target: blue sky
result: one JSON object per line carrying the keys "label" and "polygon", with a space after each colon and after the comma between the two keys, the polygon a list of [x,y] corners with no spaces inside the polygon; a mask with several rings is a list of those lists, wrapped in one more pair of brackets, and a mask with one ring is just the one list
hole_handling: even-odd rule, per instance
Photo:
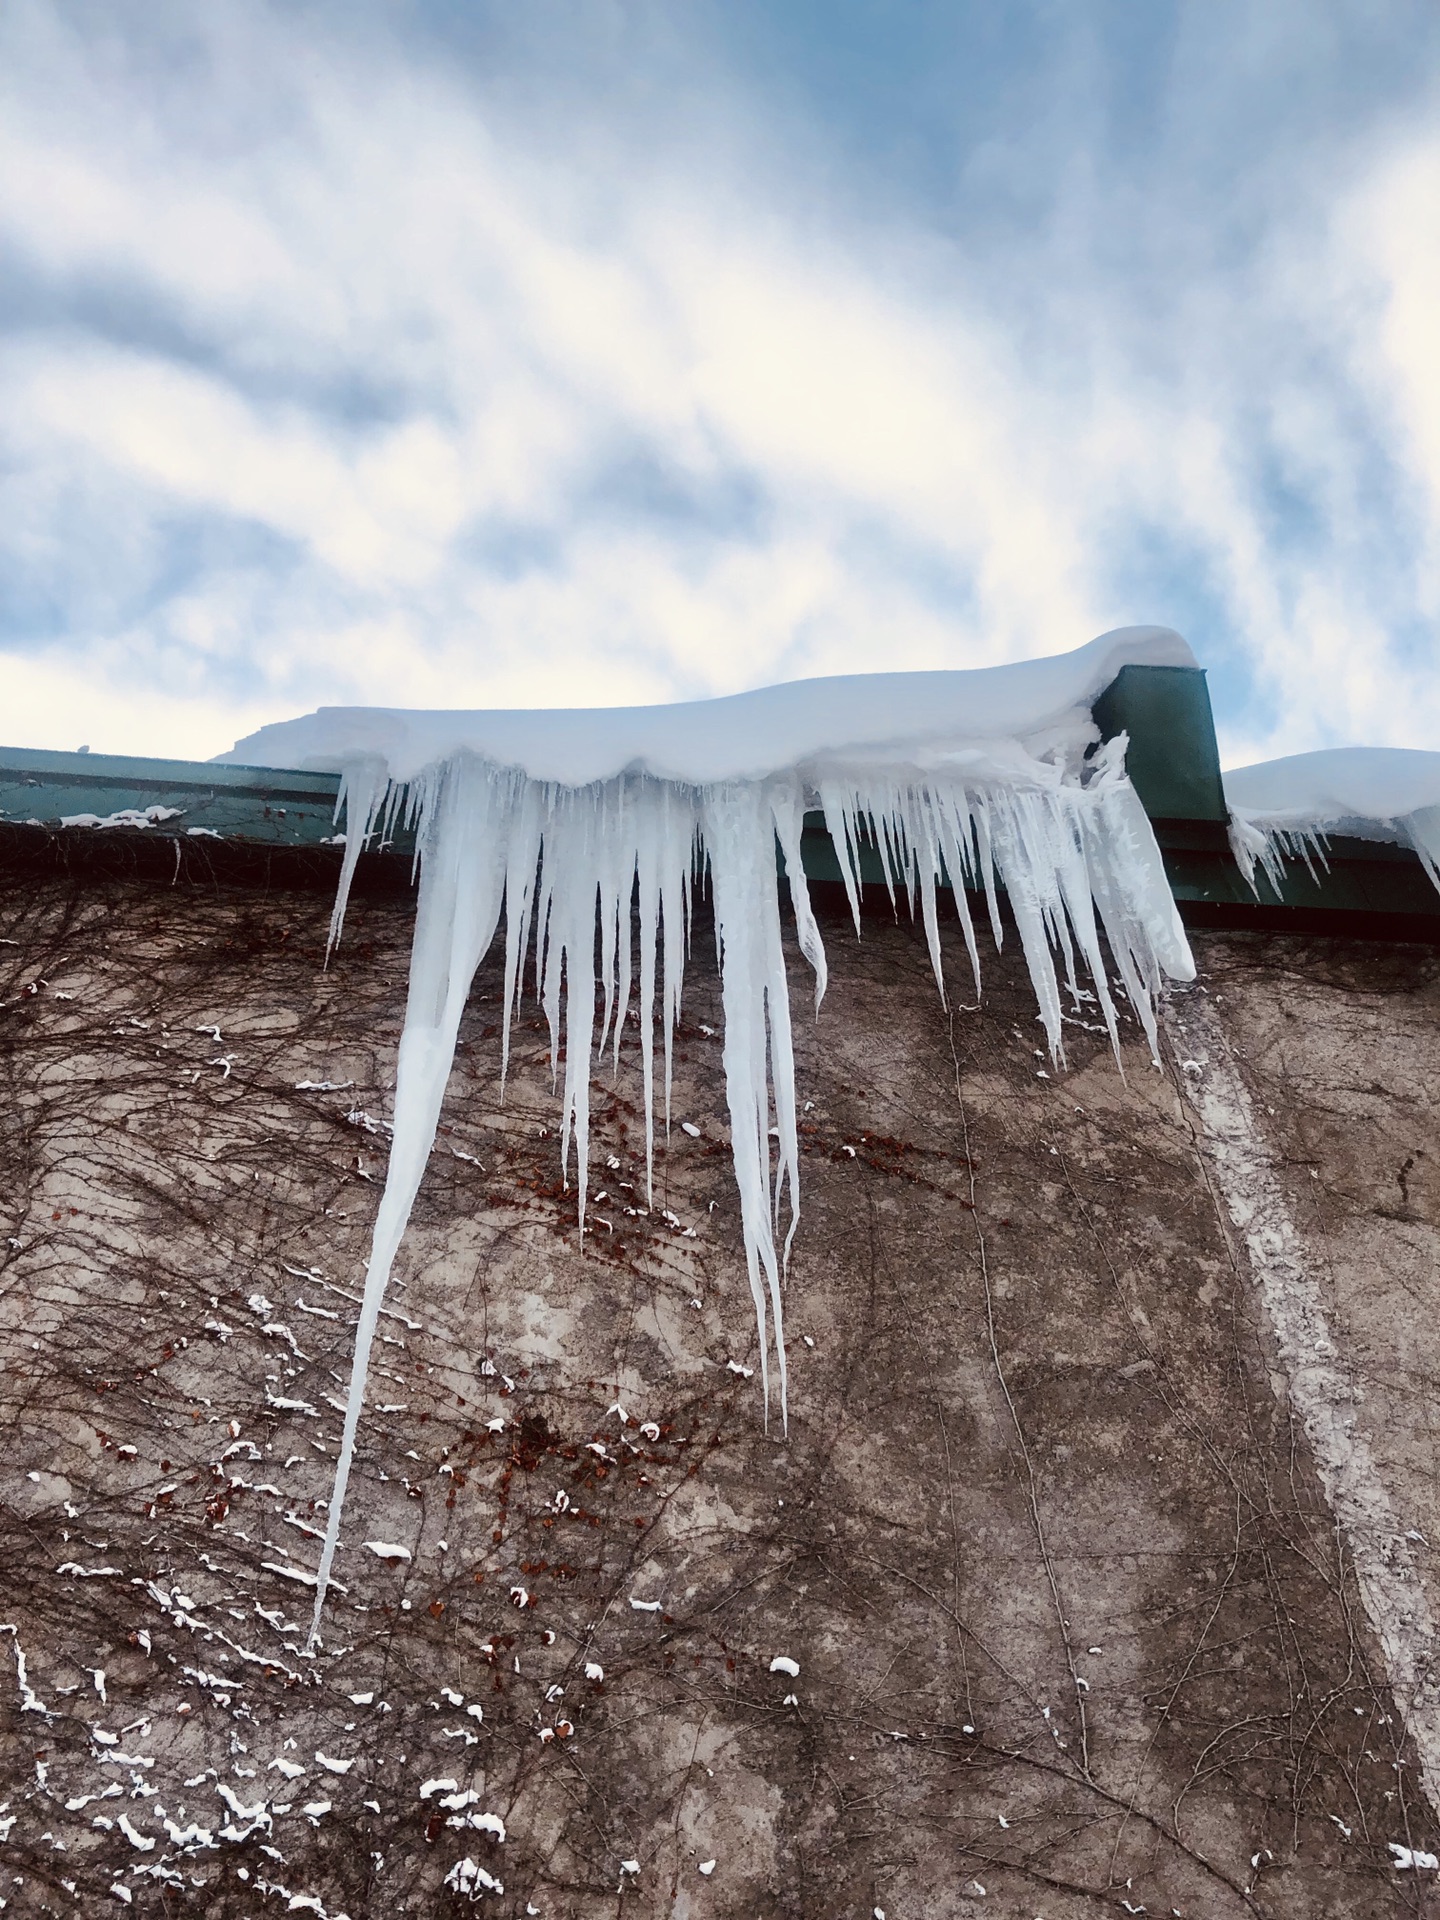
{"label": "blue sky", "polygon": [[1120,623],[1177,625],[1208,667],[1227,761],[1350,742],[1440,745],[1440,10],[1413,3],[878,4],[878,0],[411,4],[9,4],[0,21],[0,735],[12,743],[208,756],[259,724],[328,703],[552,706],[688,698],[822,672],[983,664],[1063,650]]}

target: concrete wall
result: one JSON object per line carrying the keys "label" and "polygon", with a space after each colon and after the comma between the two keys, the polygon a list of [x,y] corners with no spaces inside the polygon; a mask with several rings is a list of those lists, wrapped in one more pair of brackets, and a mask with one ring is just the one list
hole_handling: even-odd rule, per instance
{"label": "concrete wall", "polygon": [[[793,1000],[805,1131],[802,1217],[788,1290],[791,1427],[765,1415],[729,1165],[712,945],[702,924],[687,988],[674,1115],[699,1126],[658,1153],[656,1207],[643,1214],[643,1131],[631,1023],[617,1077],[597,1076],[592,1154],[596,1222],[580,1247],[560,1181],[547,1040],[528,1005],[503,1106],[494,979],[482,972],[447,1114],[397,1274],[321,1654],[302,1653],[342,1399],[353,1295],[385,1161],[383,1139],[345,1116],[384,1113],[399,1033],[410,917],[404,902],[361,900],[337,962],[322,970],[326,900],[316,897],[14,879],[0,906],[6,1120],[0,1253],[0,1796],[14,1816],[0,1892],[16,1911],[106,1911],[118,1883],[137,1912],[281,1913],[298,1894],[331,1913],[446,1912],[445,1874],[467,1856],[505,1891],[482,1894],[495,1911],[556,1916],[1380,1915],[1424,1911],[1432,1875],[1394,1869],[1389,1843],[1433,1848],[1438,1830],[1408,1728],[1422,1685],[1395,1655],[1424,1609],[1371,1625],[1396,1578],[1425,1591],[1427,1543],[1358,1572],[1334,1502],[1352,1497],[1237,1224],[1233,1156],[1216,1158],[1200,1093],[1224,1077],[1178,1044],[1158,1071],[1129,1027],[1122,1079],[1102,1034],[1068,1025],[1069,1069],[1057,1073],[1043,1045],[1018,954],[990,960],[977,1011],[956,940],[951,1013],[906,925],[827,928],[833,983],[818,1022],[797,964]],[[1440,1188],[1429,1121],[1439,1047],[1435,955],[1209,936],[1201,976],[1249,1097],[1249,1149],[1288,1212],[1330,1322],[1337,1379],[1353,1368],[1385,1497],[1429,1541],[1431,1282]],[[492,1812],[508,1837],[446,1823]]]}

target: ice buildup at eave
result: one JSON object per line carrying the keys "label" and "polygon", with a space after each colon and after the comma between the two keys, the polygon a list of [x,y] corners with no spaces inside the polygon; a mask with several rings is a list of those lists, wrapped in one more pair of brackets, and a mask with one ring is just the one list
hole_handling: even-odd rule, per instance
{"label": "ice buildup at eave", "polygon": [[546,1013],[555,1072],[564,1040],[560,1160],[585,1232],[590,1072],[607,1057],[618,1071],[622,1025],[635,995],[649,1182],[655,1129],[654,1043],[658,1013],[668,1127],[671,1044],[680,1006],[694,889],[708,883],[721,973],[726,1097],[768,1418],[772,1349],[781,1421],[788,1413],[781,1281],[799,1218],[799,1154],[778,848],[800,951],[814,972],[816,1009],[825,990],[826,956],[806,887],[799,842],[807,809],[824,815],[859,933],[860,848],[878,849],[891,895],[921,914],[938,988],[944,997],[939,889],[948,889],[978,993],[982,966],[970,900],[977,899],[998,946],[1006,894],[1054,1061],[1063,1061],[1062,995],[1097,1007],[1118,1053],[1117,1013],[1102,945],[1155,1051],[1155,997],[1163,977],[1191,979],[1194,967],[1148,820],[1123,770],[1124,738],[1100,746],[1089,705],[1124,664],[1194,665],[1184,641],[1166,629],[1122,629],[1068,655],[976,671],[856,676],[796,683],[707,703],[585,712],[433,714],[337,709],[261,730],[226,757],[241,764],[339,770],[348,841],[331,937],[338,938],[361,845],[404,821],[416,829],[419,890],[406,1019],[400,1042],[389,1170],[374,1229],[336,1480],[318,1578],[316,1624],[332,1563],[378,1312],[433,1142],[471,980],[505,917],[504,1054],[527,977]]}
{"label": "ice buildup at eave", "polygon": [[1282,886],[1284,857],[1324,861],[1327,838],[1333,834],[1386,841],[1413,848],[1433,883],[1440,889],[1440,753],[1397,748],[1339,748],[1286,757],[1228,772],[1224,776],[1232,846],[1238,863],[1253,887],[1255,866],[1262,867],[1278,890]]}

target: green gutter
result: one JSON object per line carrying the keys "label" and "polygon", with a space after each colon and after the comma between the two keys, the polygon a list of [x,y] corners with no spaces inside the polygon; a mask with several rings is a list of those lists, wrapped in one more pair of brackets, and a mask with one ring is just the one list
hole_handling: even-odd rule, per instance
{"label": "green gutter", "polygon": [[1254,891],[1234,861],[1228,838],[1228,816],[1207,684],[1203,670],[1127,665],[1095,703],[1093,713],[1104,739],[1128,732],[1127,769],[1155,830],[1173,894],[1188,925],[1339,934],[1362,938],[1440,940],[1440,896],[1413,850],[1385,842],[1337,837],[1330,840],[1325,863],[1286,862],[1283,888],[1277,891],[1263,871],[1256,870]]}
{"label": "green gutter", "polygon": [[65,819],[92,814],[104,820],[118,813],[174,808],[175,814],[143,830],[162,837],[218,837],[277,847],[320,846],[335,835],[334,815],[339,781],[332,775],[117,756],[0,748],[0,820],[58,829]]}
{"label": "green gutter", "polygon": [[[1385,842],[1332,840],[1327,867],[1288,862],[1280,892],[1259,872],[1256,897],[1230,853],[1222,776],[1206,679],[1199,669],[1132,665],[1123,668],[1092,709],[1103,739],[1128,734],[1127,768],[1156,833],[1172,892],[1188,925],[1270,928],[1440,942],[1440,897],[1412,851]],[[334,775],[126,757],[0,748],[0,820],[13,847],[15,829],[41,829],[72,867],[77,858],[103,858],[113,869],[118,843],[131,850],[131,867],[170,871],[329,883],[339,862],[334,814],[339,782]],[[841,868],[820,814],[807,816],[801,843],[805,872],[822,897],[842,885]],[[407,834],[361,863],[382,885],[408,884],[412,842]],[[60,829],[65,819],[152,810],[176,810],[146,827]],[[872,906],[889,908],[879,851],[866,845],[860,859]]]}

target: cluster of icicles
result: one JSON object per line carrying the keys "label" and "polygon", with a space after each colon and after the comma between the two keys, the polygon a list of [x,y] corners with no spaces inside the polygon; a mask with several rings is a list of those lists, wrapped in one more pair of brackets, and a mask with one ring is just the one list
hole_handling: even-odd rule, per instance
{"label": "cluster of icicles", "polygon": [[[1230,808],[1229,837],[1232,852],[1246,882],[1259,897],[1255,876],[1257,868],[1265,873],[1277,895],[1284,896],[1286,860],[1304,863],[1313,881],[1319,882],[1317,867],[1328,872],[1330,835],[1371,825],[1367,822],[1287,823],[1252,815],[1238,807]],[[1428,878],[1440,891],[1440,806],[1433,806],[1385,820],[1383,838],[1414,850]]]}
{"label": "cluster of icicles", "polygon": [[806,804],[822,808],[859,932],[860,850],[867,842],[881,854],[891,892],[919,904],[939,991],[945,996],[936,890],[950,884],[978,993],[981,963],[966,892],[984,896],[997,946],[1003,935],[997,888],[1006,892],[1054,1060],[1063,1062],[1061,981],[1076,1000],[1091,993],[1119,1054],[1116,1010],[1102,952],[1102,932],[1123,989],[1155,1049],[1154,999],[1162,974],[1189,979],[1194,970],[1147,818],[1123,770],[1123,738],[1100,750],[1082,772],[1033,758],[1015,741],[953,755],[927,771],[813,767],[758,780],[696,786],[629,773],[582,788],[537,780],[462,751],[400,789],[377,761],[351,764],[341,785],[349,832],[330,938],[337,940],[360,848],[406,824],[416,829],[419,892],[405,1025],[400,1043],[388,1176],[378,1211],[357,1332],[342,1444],[318,1575],[313,1642],[332,1565],[379,1308],[433,1142],[471,981],[505,914],[504,1059],[533,941],[535,988],[548,1020],[554,1069],[565,1036],[561,1165],[568,1185],[572,1146],[580,1232],[585,1220],[591,1062],[609,1046],[616,1067],[630,996],[637,993],[649,1189],[655,1129],[654,1043],[658,994],[664,1062],[664,1121],[669,1122],[671,1042],[679,1015],[693,891],[708,871],[722,985],[724,1073],[747,1266],[756,1315],[767,1418],[772,1340],[781,1420],[788,1417],[782,1279],[800,1213],[796,1099],[776,844],[782,854],[800,949],[814,971],[817,1009],[826,987],[826,959],[800,860]]}

